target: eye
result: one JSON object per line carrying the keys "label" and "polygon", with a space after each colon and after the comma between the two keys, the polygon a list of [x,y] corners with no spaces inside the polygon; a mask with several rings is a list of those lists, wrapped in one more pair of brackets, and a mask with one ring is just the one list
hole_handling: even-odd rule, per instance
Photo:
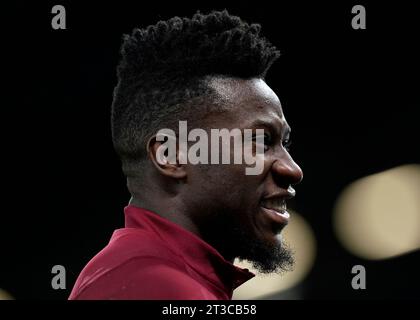
{"label": "eye", "polygon": [[270,145],[271,146],[272,144],[272,138],[270,134],[265,133],[264,136],[264,151],[267,151]]}
{"label": "eye", "polygon": [[[271,146],[272,144],[272,139],[270,134],[266,133],[265,132],[263,136],[264,142],[264,152],[268,151],[270,145]],[[253,139],[255,142],[257,137],[259,138],[262,136],[260,135],[255,135],[254,137],[253,135]]]}
{"label": "eye", "polygon": [[288,151],[290,150],[291,143],[291,139],[289,138],[284,140],[283,140],[282,144],[284,148]]}

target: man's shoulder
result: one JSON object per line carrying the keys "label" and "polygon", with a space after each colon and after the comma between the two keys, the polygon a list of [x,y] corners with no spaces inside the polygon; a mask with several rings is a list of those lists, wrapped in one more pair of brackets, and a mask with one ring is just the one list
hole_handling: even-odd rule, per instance
{"label": "man's shoulder", "polygon": [[107,255],[108,254],[115,256],[127,258],[146,256],[161,258],[162,257],[174,258],[178,256],[171,248],[166,241],[162,239],[156,234],[145,230],[134,228],[123,228],[115,231],[109,243],[100,253]]}
{"label": "man's shoulder", "polygon": [[[88,299],[112,299],[115,294],[120,298],[125,295],[131,295],[135,289],[139,292],[147,292],[147,296],[154,292],[152,287],[164,285],[170,285],[170,279],[178,279],[180,283],[193,286],[197,283],[190,275],[187,267],[184,262],[164,241],[154,234],[137,229],[124,228],[115,231],[108,245],[95,256],[85,267],[79,276],[73,289],[70,299],[77,299],[81,297]],[[139,284],[143,289],[138,288]]]}
{"label": "man's shoulder", "polygon": [[125,261],[116,267],[106,271],[84,286],[74,289],[69,299],[82,299],[86,300],[97,299],[165,299],[214,299],[214,295],[183,267],[171,260],[152,256],[137,256]]}
{"label": "man's shoulder", "polygon": [[175,262],[180,260],[176,252],[173,251],[169,245],[156,234],[141,229],[129,228],[123,228],[115,231],[106,247],[101,250],[87,265],[86,267],[101,266],[108,270],[113,269],[126,262],[135,259],[139,260],[144,259],[160,261],[170,261]]}

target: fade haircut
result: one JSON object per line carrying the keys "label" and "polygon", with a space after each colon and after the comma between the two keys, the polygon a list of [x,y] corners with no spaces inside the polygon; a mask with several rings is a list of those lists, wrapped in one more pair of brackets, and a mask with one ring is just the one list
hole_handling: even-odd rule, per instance
{"label": "fade haircut", "polygon": [[266,39],[260,35],[261,26],[257,24],[249,24],[225,11],[214,11],[206,15],[197,12],[192,18],[175,17],[165,21],[160,21],[143,29],[134,29],[130,35],[124,35],[121,51],[121,60],[117,68],[118,83],[114,90],[111,119],[113,144],[124,165],[144,159],[146,155],[146,146],[148,139],[154,135],[162,128],[177,128],[179,120],[191,121],[205,115],[210,105],[215,104],[217,100],[215,90],[208,85],[208,80],[214,77],[229,77],[246,79],[255,78],[264,78],[271,65],[279,56],[279,51]]}

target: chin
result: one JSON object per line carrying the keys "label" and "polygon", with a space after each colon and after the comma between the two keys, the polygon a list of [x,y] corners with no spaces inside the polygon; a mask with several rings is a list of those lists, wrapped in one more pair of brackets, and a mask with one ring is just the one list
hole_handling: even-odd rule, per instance
{"label": "chin", "polygon": [[266,274],[269,273],[281,273],[292,270],[294,265],[293,252],[286,243],[282,240],[282,236],[280,234],[274,235],[274,233],[271,237],[267,237],[256,239],[247,243],[247,251],[237,258],[249,261],[258,272]]}

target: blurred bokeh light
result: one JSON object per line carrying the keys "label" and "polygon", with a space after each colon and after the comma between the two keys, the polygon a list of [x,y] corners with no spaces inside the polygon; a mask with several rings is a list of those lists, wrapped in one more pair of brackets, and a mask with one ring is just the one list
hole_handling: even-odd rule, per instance
{"label": "blurred bokeh light", "polygon": [[6,291],[0,288],[0,300],[14,300],[14,298]]}
{"label": "blurred bokeh light", "polygon": [[420,165],[411,164],[402,166],[368,176],[354,182],[345,189],[338,199],[334,209],[333,222],[335,232],[342,245],[349,251],[356,256],[371,260],[391,258],[420,248]]}

